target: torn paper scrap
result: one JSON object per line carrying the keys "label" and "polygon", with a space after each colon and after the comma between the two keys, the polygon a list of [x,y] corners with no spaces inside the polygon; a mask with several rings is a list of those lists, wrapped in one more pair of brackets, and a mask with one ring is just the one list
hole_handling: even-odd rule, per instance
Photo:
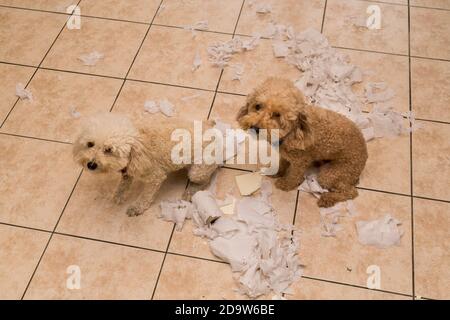
{"label": "torn paper scrap", "polygon": [[16,96],[17,96],[22,100],[28,100],[33,101],[33,96],[30,90],[25,88],[25,86],[21,83],[17,83],[16,86]]}
{"label": "torn paper scrap", "polygon": [[216,42],[209,45],[207,49],[209,60],[213,66],[217,67],[222,68],[226,67],[234,54],[247,50],[251,50],[255,48],[259,41],[260,36],[257,35],[248,40],[244,41],[239,37],[236,37],[228,41],[224,42]]}
{"label": "torn paper scrap", "polygon": [[76,119],[81,117],[81,113],[77,111],[75,107],[73,106],[71,106],[69,110],[70,114],[73,118],[77,118]]}
{"label": "torn paper scrap", "polygon": [[192,196],[192,202],[196,208],[196,212],[194,212],[194,219],[197,224],[209,225],[222,216],[222,212],[219,207],[212,193],[208,191],[199,191]]}
{"label": "torn paper scrap", "polygon": [[375,246],[379,248],[386,248],[395,245],[399,245],[401,237],[403,233],[398,226],[401,225],[401,222],[394,218],[389,214],[386,214],[385,216],[378,219],[367,221],[360,221],[356,222],[356,226],[358,235],[358,239],[361,244]]}
{"label": "torn paper scrap", "polygon": [[197,51],[194,58],[192,70],[193,71],[197,70],[201,65],[202,64],[202,60],[200,55],[198,51]]}
{"label": "torn paper scrap", "polygon": [[248,196],[252,194],[258,190],[261,186],[262,180],[262,176],[257,172],[253,172],[255,173],[252,173],[241,175],[236,176],[235,179],[241,195],[244,196]]}
{"label": "torn paper scrap", "polygon": [[279,41],[274,41],[272,44],[273,51],[274,55],[276,58],[285,57],[289,54],[289,48],[285,42]]}
{"label": "torn paper scrap", "polygon": [[198,94],[194,94],[194,95],[183,97],[180,99],[184,102],[192,100],[200,97],[202,95]]}
{"label": "torn paper scrap", "polygon": [[236,64],[231,65],[231,67],[234,71],[232,77],[233,82],[235,80],[236,80],[240,81],[243,75],[244,71],[244,65],[240,63]]}
{"label": "torn paper scrap", "polygon": [[327,237],[335,237],[338,231],[342,229],[341,225],[339,223],[339,218],[344,215],[340,212],[343,207],[343,203],[341,202],[332,207],[328,208],[319,208],[320,214],[320,218],[322,226],[322,236]]}
{"label": "torn paper scrap", "polygon": [[172,117],[175,115],[175,111],[174,106],[171,102],[166,99],[161,99],[158,103],[152,100],[147,100],[144,104],[144,111],[148,113],[153,114],[160,112],[166,116],[168,117]]}
{"label": "torn paper scrap", "polygon": [[271,13],[272,11],[272,6],[269,4],[260,4],[256,6],[256,13],[260,14],[264,14]]}
{"label": "torn paper scrap", "polygon": [[163,220],[168,221],[174,222],[176,225],[176,230],[181,232],[185,219],[191,219],[193,211],[193,207],[191,203],[183,200],[178,200],[176,201],[162,201],[160,204],[161,211],[160,212],[160,216]]}
{"label": "torn paper scrap", "polygon": [[78,59],[82,61],[84,65],[89,66],[93,66],[97,64],[99,60],[104,58],[104,54],[100,53],[97,51],[93,51],[93,52],[86,54],[81,55]]}

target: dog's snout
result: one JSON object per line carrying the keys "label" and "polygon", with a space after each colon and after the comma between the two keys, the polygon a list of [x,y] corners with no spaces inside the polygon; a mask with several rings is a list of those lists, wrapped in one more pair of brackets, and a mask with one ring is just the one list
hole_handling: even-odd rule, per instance
{"label": "dog's snout", "polygon": [[97,164],[95,162],[91,161],[87,163],[87,168],[90,170],[95,170],[97,168]]}
{"label": "dog's snout", "polygon": [[259,133],[260,128],[255,126],[252,126],[251,129],[254,130],[258,135]]}

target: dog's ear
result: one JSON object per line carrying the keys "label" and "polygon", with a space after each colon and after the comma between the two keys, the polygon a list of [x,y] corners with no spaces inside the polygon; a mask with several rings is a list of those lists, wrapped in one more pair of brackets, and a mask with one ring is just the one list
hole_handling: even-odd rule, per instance
{"label": "dog's ear", "polygon": [[236,117],[237,122],[238,121],[243,117],[248,114],[248,104],[247,104],[240,108],[240,111],[239,109],[238,113]]}
{"label": "dog's ear", "polygon": [[292,129],[285,138],[284,143],[290,146],[295,149],[304,150],[314,143],[310,123],[308,117],[305,112],[301,111],[296,114],[290,114],[290,121],[294,122]]}

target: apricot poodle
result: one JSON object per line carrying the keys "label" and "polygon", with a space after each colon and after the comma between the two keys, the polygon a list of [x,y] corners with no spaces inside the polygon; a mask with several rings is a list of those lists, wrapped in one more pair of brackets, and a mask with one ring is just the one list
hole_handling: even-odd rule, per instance
{"label": "apricot poodle", "polygon": [[296,188],[303,182],[306,170],[313,165],[321,164],[318,179],[319,184],[329,191],[322,194],[318,202],[319,207],[330,207],[339,202],[355,198],[358,194],[356,186],[359,181],[359,177],[365,165],[368,155],[365,141],[361,132],[352,121],[337,113],[307,103],[302,93],[288,80],[276,78],[269,78],[248,96],[246,105],[239,111],[237,119],[242,129],[253,129],[257,132],[261,129],[267,129],[270,138],[270,130],[279,129],[280,163],[277,180],[275,184],[277,188],[288,191]]}

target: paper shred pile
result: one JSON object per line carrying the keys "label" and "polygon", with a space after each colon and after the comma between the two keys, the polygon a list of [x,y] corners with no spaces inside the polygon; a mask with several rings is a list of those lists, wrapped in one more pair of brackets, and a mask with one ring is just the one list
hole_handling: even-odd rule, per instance
{"label": "paper shred pile", "polygon": [[144,111],[148,113],[153,114],[160,112],[166,116],[168,117],[172,117],[176,114],[175,113],[174,105],[166,99],[159,100],[159,102],[156,102],[152,100],[147,100],[144,105]]}
{"label": "paper shred pile", "polygon": [[[239,288],[239,292],[253,298],[273,292],[276,295],[280,296],[284,293],[289,293],[289,287],[292,283],[300,278],[302,270],[297,254],[298,250],[298,242],[292,235],[293,226],[287,226],[280,224],[270,202],[271,190],[271,183],[263,183],[259,196],[245,197],[236,201],[235,214],[224,215],[219,208],[220,201],[216,200],[210,191],[199,191],[192,198],[193,204],[181,201],[161,202],[161,217],[166,220],[175,222],[177,230],[181,230],[185,218],[192,218],[195,227],[194,234],[208,239],[211,252],[224,261],[230,264],[231,270],[235,273]],[[231,199],[234,204],[235,199]]]}
{"label": "paper shred pile", "polygon": [[375,246],[379,248],[385,248],[396,245],[400,245],[400,240],[403,233],[398,227],[402,223],[394,218],[389,214],[386,214],[385,216],[378,219],[373,220],[369,221],[360,221],[356,222],[356,226],[358,234],[358,239],[361,244]]}
{"label": "paper shred pile", "polygon": [[21,83],[17,83],[16,86],[16,96],[17,96],[22,100],[28,100],[33,101],[33,96],[30,90],[25,88],[25,86]]}
{"label": "paper shred pile", "polygon": [[224,42],[216,42],[208,46],[207,51],[209,56],[209,60],[213,66],[217,67],[222,68],[226,67],[234,54],[245,51],[249,50],[253,50],[258,44],[260,38],[261,37],[257,35],[247,40],[243,40],[239,37],[236,37],[228,41]]}
{"label": "paper shred pile", "polygon": [[97,64],[99,60],[104,58],[104,56],[103,54],[96,51],[93,51],[93,52],[86,54],[81,55],[78,59],[82,61],[84,65],[89,66],[93,66]]}

